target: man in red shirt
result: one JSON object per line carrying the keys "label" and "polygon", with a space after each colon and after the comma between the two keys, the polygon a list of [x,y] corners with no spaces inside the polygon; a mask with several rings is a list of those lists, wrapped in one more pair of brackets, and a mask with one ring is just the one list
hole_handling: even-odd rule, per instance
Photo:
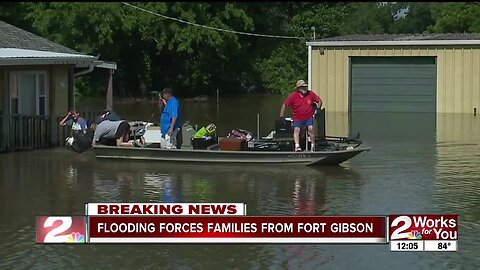
{"label": "man in red shirt", "polygon": [[319,96],[312,91],[307,89],[308,85],[304,80],[299,80],[296,84],[294,91],[286,98],[282,105],[280,112],[280,118],[284,118],[285,108],[287,107],[291,107],[293,111],[293,117],[294,135],[293,135],[295,146],[295,151],[303,151],[300,147],[299,140],[300,131],[301,127],[307,126],[311,141],[311,150],[314,151],[315,135],[313,129],[313,118],[315,110],[314,107],[315,106],[320,109],[322,105],[322,101]]}

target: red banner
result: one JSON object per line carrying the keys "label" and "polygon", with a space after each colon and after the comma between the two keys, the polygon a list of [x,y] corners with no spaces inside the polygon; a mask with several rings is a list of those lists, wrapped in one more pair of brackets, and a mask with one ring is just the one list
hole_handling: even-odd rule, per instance
{"label": "red banner", "polygon": [[112,216],[90,216],[89,221],[89,243],[98,243],[144,243],[148,242],[163,243],[386,243],[386,216],[337,216],[333,217],[319,216],[296,217],[288,216],[241,216],[207,217],[203,216],[197,217],[188,216],[182,217],[164,216],[158,217],[148,216],[144,217]]}

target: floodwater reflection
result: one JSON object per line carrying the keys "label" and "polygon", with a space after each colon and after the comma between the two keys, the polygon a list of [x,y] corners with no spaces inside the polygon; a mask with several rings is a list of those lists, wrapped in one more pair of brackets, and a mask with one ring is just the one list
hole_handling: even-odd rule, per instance
{"label": "floodwater reflection", "polygon": [[[401,114],[362,113],[354,115],[350,122],[352,131],[360,131],[361,138],[372,150],[335,167],[214,165],[96,160],[92,152],[78,154],[61,148],[0,155],[0,269],[72,269],[97,268],[100,261],[103,268],[180,269],[282,269],[286,268],[313,269],[452,269],[480,269],[480,247],[477,238],[480,227],[480,155],[480,117],[469,115]],[[384,215],[392,213],[459,213],[460,223],[458,253],[391,253],[387,245],[129,245],[92,245],[86,246],[34,245],[35,233],[34,223],[36,215],[83,215],[86,202],[246,202],[248,215]],[[282,98],[258,97],[244,97],[232,99],[222,98],[220,106],[220,123],[223,134],[233,128],[255,129],[256,112],[261,112],[261,129],[263,134],[271,130]],[[215,120],[216,103],[210,101],[204,104],[182,103],[184,115],[193,122],[206,123]],[[118,113],[132,119],[149,119],[153,108],[139,104],[114,105]],[[337,115],[327,113],[327,134],[340,135],[347,130],[344,114]]]}

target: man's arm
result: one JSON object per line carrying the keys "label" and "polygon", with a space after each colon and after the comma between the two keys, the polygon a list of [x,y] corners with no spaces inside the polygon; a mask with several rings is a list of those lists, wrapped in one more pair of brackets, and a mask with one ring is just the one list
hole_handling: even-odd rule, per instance
{"label": "man's arm", "polygon": [[68,112],[66,116],[61,120],[59,124],[62,126],[65,126],[66,124],[66,122],[71,115],[71,112]]}
{"label": "man's arm", "polygon": [[168,109],[169,110],[168,112],[170,116],[171,114],[171,121],[170,126],[168,131],[168,135],[172,136],[174,130],[176,121],[177,121],[178,115],[179,106],[178,102],[172,102]]}
{"label": "man's arm", "polygon": [[162,108],[166,106],[166,102],[164,98],[163,100],[163,97],[160,93],[159,96],[159,101],[158,105],[160,110],[164,109]]}
{"label": "man's arm", "polygon": [[173,133],[173,132],[177,118],[178,117],[172,117],[172,119],[169,130],[168,129],[168,134],[170,137]]}
{"label": "man's arm", "polygon": [[282,104],[280,111],[280,118],[284,117],[285,110],[286,108],[285,104]]}
{"label": "man's arm", "polygon": [[321,98],[314,92],[312,91],[313,94],[315,94],[314,99],[315,105],[316,103],[317,108],[321,109],[322,105],[322,103],[323,103]]}
{"label": "man's arm", "polygon": [[132,141],[125,142],[123,141],[123,137],[120,138],[116,140],[116,145],[119,146],[129,147],[133,146],[132,143]]}
{"label": "man's arm", "polygon": [[281,107],[280,112],[280,118],[284,117],[284,115],[286,107],[290,107],[292,104],[292,100],[293,96],[291,93],[284,101]]}

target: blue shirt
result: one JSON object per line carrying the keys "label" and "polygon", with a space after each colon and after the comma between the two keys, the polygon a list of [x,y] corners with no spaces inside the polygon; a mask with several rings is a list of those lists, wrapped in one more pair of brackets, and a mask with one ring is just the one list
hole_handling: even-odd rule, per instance
{"label": "blue shirt", "polygon": [[178,100],[174,97],[172,96],[166,103],[166,105],[161,115],[160,121],[161,133],[163,134],[167,134],[169,129],[171,125],[172,118],[176,116],[176,120],[174,128],[175,129],[180,127],[180,123],[179,116],[180,116],[179,105]]}
{"label": "blue shirt", "polygon": [[70,120],[66,121],[66,125],[70,126],[71,124],[73,132],[74,131],[83,131],[87,129],[87,125],[86,121],[82,118],[79,117],[77,120],[78,121],[73,121],[73,119],[68,119]]}

